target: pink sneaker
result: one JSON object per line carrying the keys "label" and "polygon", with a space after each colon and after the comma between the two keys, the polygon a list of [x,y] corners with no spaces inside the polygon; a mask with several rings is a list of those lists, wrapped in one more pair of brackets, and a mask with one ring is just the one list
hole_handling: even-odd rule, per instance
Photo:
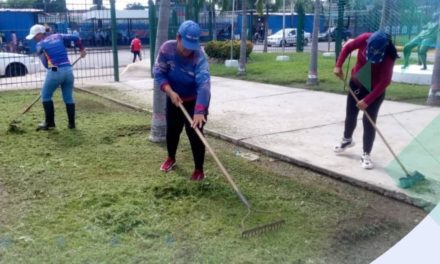
{"label": "pink sneaker", "polygon": [[173,169],[176,164],[176,163],[175,159],[169,157],[161,164],[160,169],[161,171],[168,172]]}
{"label": "pink sneaker", "polygon": [[190,179],[190,180],[195,181],[200,181],[204,179],[204,174],[203,170],[201,170],[195,169],[193,173]]}

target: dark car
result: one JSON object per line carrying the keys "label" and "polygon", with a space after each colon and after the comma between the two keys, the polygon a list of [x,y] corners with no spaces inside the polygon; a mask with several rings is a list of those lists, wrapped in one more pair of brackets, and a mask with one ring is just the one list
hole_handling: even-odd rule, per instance
{"label": "dark car", "polygon": [[[336,33],[338,29],[338,28],[335,27],[331,27],[324,32],[319,34],[318,39],[318,41],[332,41],[336,39]],[[352,36],[351,32],[347,29],[344,29],[342,33],[342,38],[345,42],[347,40]]]}

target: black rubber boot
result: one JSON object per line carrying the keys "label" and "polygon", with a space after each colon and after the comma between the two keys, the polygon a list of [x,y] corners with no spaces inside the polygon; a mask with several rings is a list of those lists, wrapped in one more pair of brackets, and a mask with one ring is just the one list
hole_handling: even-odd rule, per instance
{"label": "black rubber boot", "polygon": [[70,129],[74,129],[76,127],[75,124],[75,104],[66,104],[66,108],[68,119],[68,128]]}
{"label": "black rubber boot", "polygon": [[49,101],[47,102],[43,102],[43,106],[45,114],[45,122],[41,123],[38,127],[37,130],[49,130],[55,128],[54,113],[54,106],[53,101]]}

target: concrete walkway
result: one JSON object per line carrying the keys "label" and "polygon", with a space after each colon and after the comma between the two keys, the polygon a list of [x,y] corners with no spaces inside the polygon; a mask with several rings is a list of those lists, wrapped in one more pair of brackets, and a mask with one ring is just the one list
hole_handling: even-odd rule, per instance
{"label": "concrete walkway", "polygon": [[[333,154],[333,146],[342,138],[346,96],[328,93],[216,77],[212,77],[212,96],[209,121],[206,127],[207,132],[242,146],[265,153],[282,160],[294,163],[384,194],[429,209],[440,201],[440,141],[438,137],[440,129],[440,108],[387,101],[382,106],[378,120],[378,126],[409,171],[417,170],[427,176],[428,181],[406,190],[397,187],[398,178],[405,176],[379,136],[377,135],[372,155],[375,166],[375,170],[363,170],[359,161],[362,150],[362,123],[360,119],[353,139],[358,144],[340,155]],[[127,66],[119,83],[83,81],[79,87],[148,110],[152,110],[153,82],[148,73],[147,64],[143,62]]]}

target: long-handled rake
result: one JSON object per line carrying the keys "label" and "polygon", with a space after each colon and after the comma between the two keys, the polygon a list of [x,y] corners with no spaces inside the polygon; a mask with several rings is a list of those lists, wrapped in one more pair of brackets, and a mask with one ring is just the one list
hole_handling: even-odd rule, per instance
{"label": "long-handled rake", "polygon": [[[384,143],[405,174],[405,177],[399,178],[399,186],[402,188],[409,188],[413,186],[417,183],[421,181],[425,180],[425,176],[419,171],[409,172],[398,157],[384,136],[367,111],[363,111],[365,115],[370,123],[374,128],[381,138]],[[350,53],[347,66],[347,70],[345,79],[344,84],[344,91],[347,84],[347,79],[350,61],[351,57],[351,53]],[[360,101],[352,89],[348,87],[348,91],[355,100],[357,104]]]}
{"label": "long-handled rake", "polygon": [[[26,113],[29,112],[32,107],[40,100],[41,96],[41,93],[35,100],[20,113],[17,117],[12,120],[9,124],[8,132],[11,132],[16,133],[21,131],[21,128],[20,130],[19,125],[20,121],[18,119]],[[79,57],[72,63],[72,67],[73,66],[83,57]]]}
{"label": "long-handled rake", "polygon": [[[240,200],[246,207],[248,209],[248,213],[246,217],[250,214],[251,210],[251,205],[250,203],[241,192],[238,187],[235,183],[232,177],[227,171],[213,150],[210,146],[206,139],[199,129],[195,126],[194,130],[208,150],[212,156],[227,180],[233,188]],[[253,228],[252,229],[244,230],[244,225],[242,220],[242,237],[249,237],[263,233],[270,230],[274,230],[278,229],[281,225],[285,224],[285,219],[277,221]],[[192,124],[192,118],[182,104],[179,104],[180,109],[181,109],[189,123]]]}

